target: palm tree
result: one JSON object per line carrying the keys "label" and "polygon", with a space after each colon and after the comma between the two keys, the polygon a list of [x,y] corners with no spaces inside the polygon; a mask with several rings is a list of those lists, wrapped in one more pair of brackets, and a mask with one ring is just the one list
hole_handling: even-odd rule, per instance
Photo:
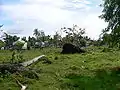
{"label": "palm tree", "polygon": [[34,29],[34,33],[33,36],[34,34],[37,40],[38,40],[38,39],[40,35],[39,31],[37,30],[39,29]]}

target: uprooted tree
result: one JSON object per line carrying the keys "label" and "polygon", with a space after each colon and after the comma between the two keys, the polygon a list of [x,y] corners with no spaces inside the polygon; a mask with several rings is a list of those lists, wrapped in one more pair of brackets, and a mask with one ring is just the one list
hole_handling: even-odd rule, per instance
{"label": "uprooted tree", "polygon": [[61,53],[62,54],[69,54],[80,53],[84,53],[86,52],[82,49],[76,46],[69,43],[67,43],[63,45],[63,49]]}
{"label": "uprooted tree", "polygon": [[64,42],[62,43],[70,43],[75,45],[79,47],[83,47],[86,46],[86,40],[85,40],[83,35],[85,34],[85,29],[80,28],[76,25],[72,25],[74,26],[71,28],[67,28],[65,27],[60,29],[64,30],[62,31],[66,33],[66,35],[67,36],[63,37],[62,41]]}

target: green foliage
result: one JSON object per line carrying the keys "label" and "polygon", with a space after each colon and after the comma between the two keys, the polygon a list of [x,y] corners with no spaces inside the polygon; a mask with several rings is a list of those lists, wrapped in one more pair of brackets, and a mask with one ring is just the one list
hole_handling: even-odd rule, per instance
{"label": "green foliage", "polygon": [[62,86],[62,90],[96,90],[97,87],[97,90],[116,90],[120,88],[119,85],[120,83],[119,82],[120,78],[119,80],[120,76],[119,75],[120,73],[117,74],[114,70],[106,71],[108,70],[100,69],[102,70],[97,70],[96,69],[95,74],[94,76],[90,76],[84,75],[84,76],[76,74],[69,74],[65,77],[64,82],[63,84],[62,82],[61,88]]}
{"label": "green foliage", "polygon": [[45,34],[43,30],[40,30],[39,32],[40,36],[39,34],[39,39],[43,42],[44,42],[46,38],[45,35]]}
{"label": "green foliage", "polygon": [[26,71],[22,72],[22,76],[25,77],[32,79],[37,79],[38,81],[39,77],[38,75],[35,71],[31,70],[30,71]]}
{"label": "green foliage", "polygon": [[32,35],[35,35],[37,41],[43,41],[44,43],[45,39],[45,34],[43,30],[34,29],[34,34]]}
{"label": "green foliage", "polygon": [[10,61],[12,63],[20,63],[24,61],[23,55],[21,51],[20,52],[16,51],[13,51],[12,54]]}
{"label": "green foliage", "polygon": [[114,32],[109,33],[111,34],[104,33],[102,39],[104,41],[102,41],[104,45],[106,45],[110,47],[110,48],[113,47],[111,48],[116,47],[120,48],[120,44],[119,46],[120,42],[120,28],[116,28],[118,29],[114,30]]}
{"label": "green foliage", "polygon": [[104,33],[102,38],[102,42],[105,46],[106,45],[110,47],[113,47],[113,42],[112,35],[110,34]]}
{"label": "green foliage", "polygon": [[5,45],[7,49],[12,48],[13,48],[13,43],[17,41],[17,39],[18,41],[20,37],[14,36],[13,36],[6,34],[6,37],[4,39]]}
{"label": "green foliage", "polygon": [[105,31],[113,30],[113,31],[120,26],[120,19],[119,21],[120,16],[119,11],[120,13],[119,8],[120,10],[120,0],[104,0],[104,4],[102,6],[104,7],[103,12],[103,13],[100,17],[106,21],[107,23],[108,21],[108,26]]}
{"label": "green foliage", "polygon": [[[119,79],[120,81],[120,75],[119,77],[120,71],[119,72],[120,59],[119,61],[120,55],[120,51],[116,51],[110,52],[112,51],[100,52],[102,51],[104,47],[94,47],[93,46],[86,48],[88,53],[82,54],[76,54],[62,55],[60,54],[61,50],[62,49],[56,48],[45,48],[41,50],[39,49],[35,49],[27,50],[23,52],[22,53],[24,60],[31,60],[31,59],[40,55],[45,54],[52,63],[53,64],[45,64],[41,63],[41,61],[33,65],[32,65],[28,67],[39,71],[25,72],[20,74],[22,75],[15,75],[13,74],[21,83],[26,84],[28,85],[28,89],[31,90],[40,90],[38,89],[47,90],[57,90],[55,89],[62,90],[96,90],[97,87],[97,90],[119,90],[120,84]],[[20,88],[16,83],[14,79],[8,76],[9,77],[4,76],[7,78],[0,78],[0,87],[2,90],[6,90],[8,89],[8,85],[12,90],[17,90]],[[0,61],[6,60],[10,60],[8,56],[12,53],[9,51],[0,51]],[[43,58],[43,62],[46,61],[46,58]],[[3,60],[1,57],[1,56],[5,58]],[[36,74],[39,77],[37,78],[36,79]],[[117,67],[119,68],[114,68]]]}
{"label": "green foliage", "polygon": [[61,41],[62,37],[61,36],[57,31],[54,36],[52,41],[54,45],[54,46],[59,47],[57,46],[61,46]]}
{"label": "green foliage", "polygon": [[26,37],[22,37],[22,40],[26,42],[27,42]]}
{"label": "green foliage", "polygon": [[19,41],[17,41],[14,46],[15,46],[15,49],[20,50],[21,50],[24,44],[23,42]]}
{"label": "green foliage", "polygon": [[20,51],[16,56],[17,61],[16,59],[17,63],[21,63],[25,61],[23,57],[23,55]]}
{"label": "green foliage", "polygon": [[114,50],[111,49],[106,47],[104,48],[103,48],[102,52],[110,52]]}
{"label": "green foliage", "polygon": [[2,46],[3,48],[5,45],[5,44],[1,39],[0,41],[0,50]]}
{"label": "green foliage", "polygon": [[42,63],[45,64],[52,64],[52,62],[46,57],[42,57],[44,58],[41,58]]}
{"label": "green foliage", "polygon": [[12,55],[10,63],[11,62],[12,64],[15,59],[15,54],[17,53],[13,52]]}
{"label": "green foliage", "polygon": [[34,31],[33,36],[34,34],[37,40],[38,40],[40,34],[38,30],[39,29],[34,29]]}
{"label": "green foliage", "polygon": [[28,40],[28,45],[31,47],[35,47],[35,45],[36,39],[34,37],[30,37],[29,35]]}
{"label": "green foliage", "polygon": [[74,26],[71,28],[67,28],[65,27],[61,29],[67,34],[66,37],[63,38],[63,42],[67,43],[71,43],[77,45],[79,47],[86,46],[86,42],[84,37],[83,36],[85,33],[85,29],[80,28],[76,25],[72,25]]}
{"label": "green foliage", "polygon": [[[120,37],[120,19],[119,21],[120,16],[119,11],[120,13],[120,0],[104,0],[104,5],[103,3],[104,10],[103,8],[103,13],[100,17],[106,21],[107,23],[108,21],[108,25],[107,28],[103,30],[103,33],[105,33],[103,36],[103,37],[105,41],[109,46],[110,47],[118,47],[119,49],[120,39],[119,41]],[[108,31],[112,32],[110,34],[106,34],[107,31],[108,33]]]}

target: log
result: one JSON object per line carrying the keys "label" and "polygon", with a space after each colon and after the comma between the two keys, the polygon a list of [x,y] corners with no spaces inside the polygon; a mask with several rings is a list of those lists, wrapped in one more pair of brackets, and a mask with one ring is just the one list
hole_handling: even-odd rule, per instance
{"label": "log", "polygon": [[43,57],[45,57],[45,55],[41,55],[41,56],[35,58],[29,61],[28,61],[21,63],[16,64],[12,63],[14,64],[9,63],[7,64],[8,63],[4,64],[0,64],[0,72],[2,73],[6,73],[6,71],[11,72],[9,73],[14,73],[19,72],[28,71],[30,69],[26,68],[24,68],[36,62],[42,58]]}
{"label": "log", "polygon": [[[28,71],[30,70],[28,68],[24,68],[38,61],[43,57],[45,57],[45,55],[40,55],[42,56],[39,56],[29,61],[27,61],[22,63],[16,64],[9,64],[11,63],[7,64],[0,64],[0,73],[4,73],[5,75],[6,71],[12,73],[22,72],[25,71],[23,72]],[[29,86],[25,85],[24,85],[21,83],[15,78],[15,79],[17,83],[21,88],[21,90],[27,90],[25,89]]]}
{"label": "log", "polygon": [[45,57],[45,55],[40,55],[42,56],[39,56],[29,61],[27,61],[20,64],[25,67],[26,67],[36,62],[42,58],[43,57]]}

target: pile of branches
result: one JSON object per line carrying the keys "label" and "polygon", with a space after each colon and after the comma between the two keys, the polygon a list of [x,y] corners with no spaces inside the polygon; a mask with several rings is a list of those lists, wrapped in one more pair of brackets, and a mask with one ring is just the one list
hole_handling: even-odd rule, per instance
{"label": "pile of branches", "polygon": [[[17,75],[19,77],[20,76],[32,79],[37,79],[38,81],[39,77],[37,71],[38,73],[38,70],[29,68],[26,68],[20,64],[13,64],[7,63],[9,64],[0,64],[0,77],[4,77],[3,78],[12,74]],[[15,79],[17,84],[21,87],[21,90],[27,90],[25,89],[29,86],[26,85],[23,85],[20,81],[19,79],[18,81],[18,79],[14,77],[13,79]]]}
{"label": "pile of branches", "polygon": [[21,64],[13,64],[7,63],[9,64],[0,64],[0,72],[4,74],[7,72],[12,73],[20,72],[28,70],[26,69],[28,68],[24,68]]}
{"label": "pile of branches", "polygon": [[38,72],[40,72],[40,70],[28,68],[26,68],[20,64],[0,64],[0,76],[6,75],[9,74],[18,74],[18,73],[25,77],[33,79],[38,79],[39,77],[37,73]]}

